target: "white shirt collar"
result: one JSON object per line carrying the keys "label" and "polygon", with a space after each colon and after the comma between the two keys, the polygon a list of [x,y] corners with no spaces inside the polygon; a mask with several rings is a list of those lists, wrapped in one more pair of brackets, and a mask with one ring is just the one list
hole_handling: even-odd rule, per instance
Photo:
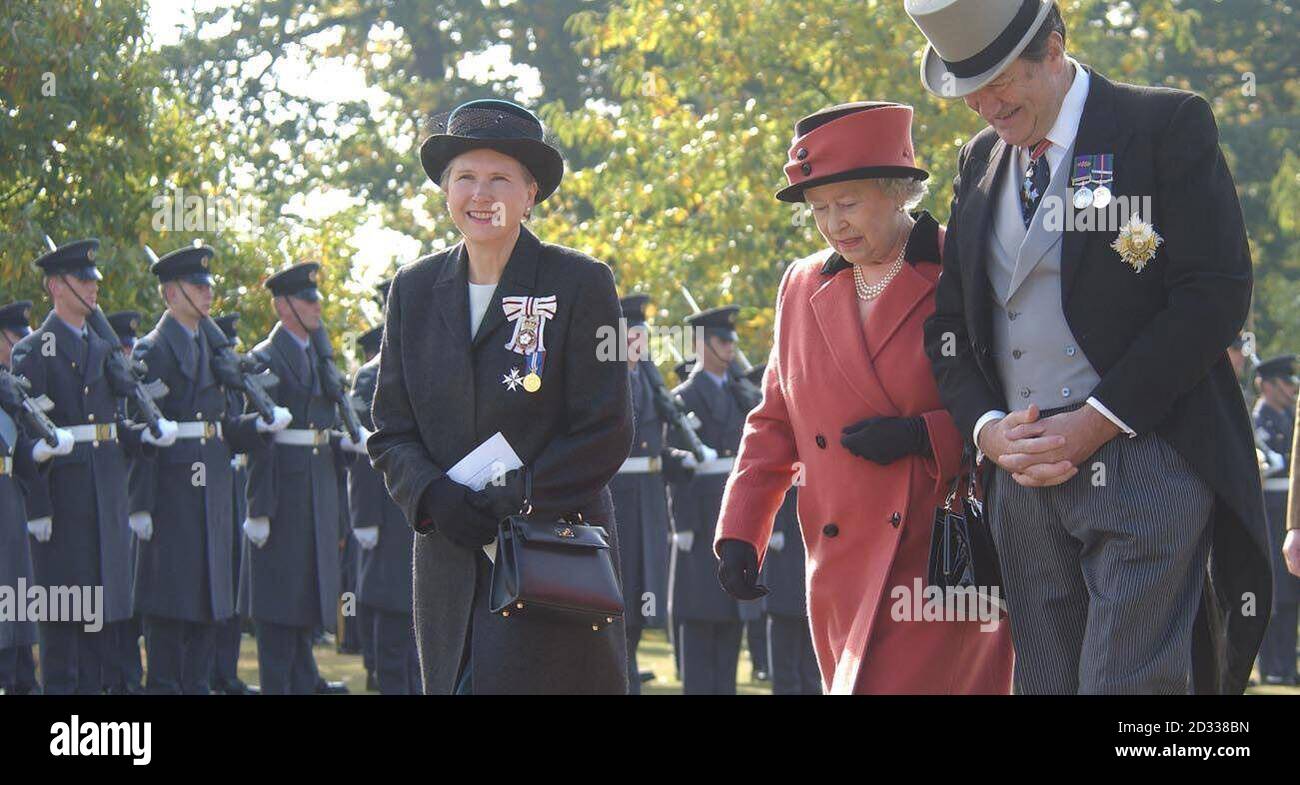
{"label": "white shirt collar", "polygon": [[[1052,142],[1046,152],[1051,170],[1055,172],[1061,160],[1074,145],[1090,86],[1090,76],[1086,69],[1075,59],[1067,56],[1066,61],[1074,70],[1073,80],[1063,100],[1054,124],[1045,137]],[[1029,158],[1028,151],[1023,148],[1018,148],[1022,170],[1027,166]]]}
{"label": "white shirt collar", "polygon": [[1066,62],[1074,68],[1074,75],[1072,83],[1066,94],[1055,122],[1047,137],[1052,143],[1063,151],[1071,148],[1075,141],[1089,90],[1090,76],[1080,63],[1067,56]]}
{"label": "white shirt collar", "polygon": [[285,331],[288,335],[291,338],[305,351],[310,343],[310,339],[301,339],[292,332],[286,329]]}

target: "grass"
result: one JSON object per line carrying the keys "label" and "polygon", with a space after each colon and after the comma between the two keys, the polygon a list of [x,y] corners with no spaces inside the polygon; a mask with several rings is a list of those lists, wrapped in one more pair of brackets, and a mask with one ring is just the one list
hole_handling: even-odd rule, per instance
{"label": "grass", "polygon": [[[647,630],[643,635],[638,651],[639,668],[655,672],[655,681],[642,685],[644,695],[681,695],[681,684],[676,675],[671,649],[664,630]],[[317,646],[315,651],[320,672],[327,679],[345,681],[353,694],[365,694],[365,672],[360,656],[339,654],[331,643]],[[738,669],[738,693],[744,695],[770,695],[770,684],[752,681],[752,666],[747,652],[742,652]],[[255,643],[251,637],[245,636],[242,641],[239,668],[240,678],[250,684],[258,683]],[[1300,695],[1300,687],[1268,686],[1256,686],[1248,689],[1247,694],[1274,695]]]}

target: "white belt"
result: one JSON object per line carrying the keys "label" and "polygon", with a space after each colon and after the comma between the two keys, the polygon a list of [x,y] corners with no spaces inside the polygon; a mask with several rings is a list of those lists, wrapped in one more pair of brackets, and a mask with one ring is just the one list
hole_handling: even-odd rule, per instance
{"label": "white belt", "polygon": [[329,443],[331,434],[329,430],[305,429],[286,429],[275,434],[274,443],[295,446],[317,446]]}
{"label": "white belt", "polygon": [[234,455],[232,462],[232,467],[237,469],[247,467],[247,455],[242,453]]}
{"label": "white belt", "polygon": [[1263,480],[1263,490],[1270,492],[1280,491],[1281,492],[1287,492],[1290,488],[1290,480],[1286,477],[1275,477],[1273,478],[1267,478]]}
{"label": "white belt", "polygon": [[626,459],[618,471],[619,474],[635,474],[658,473],[661,471],[661,460],[659,456],[641,456],[637,457],[630,457]]}
{"label": "white belt", "polygon": [[110,441],[117,440],[116,423],[95,424],[91,423],[64,427],[71,434],[75,443]]}
{"label": "white belt", "polygon": [[734,466],[735,459],[733,455],[732,457],[719,458],[702,463],[696,468],[695,474],[702,475],[729,474]]}
{"label": "white belt", "polygon": [[223,434],[221,422],[195,421],[177,422],[178,429],[176,438],[197,438],[201,439],[212,438],[222,438]]}

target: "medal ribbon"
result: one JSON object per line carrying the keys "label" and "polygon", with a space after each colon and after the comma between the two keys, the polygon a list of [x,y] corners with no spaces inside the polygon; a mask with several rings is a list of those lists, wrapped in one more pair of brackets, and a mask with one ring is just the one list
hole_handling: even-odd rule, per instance
{"label": "medal ribbon", "polygon": [[[515,296],[503,297],[502,305],[506,318],[515,324],[511,339],[504,347],[510,350],[524,355],[545,351],[543,336],[545,323],[556,314],[556,295],[552,295],[545,297]],[[538,317],[537,331],[534,342],[527,346],[521,345],[518,340],[526,317]]]}

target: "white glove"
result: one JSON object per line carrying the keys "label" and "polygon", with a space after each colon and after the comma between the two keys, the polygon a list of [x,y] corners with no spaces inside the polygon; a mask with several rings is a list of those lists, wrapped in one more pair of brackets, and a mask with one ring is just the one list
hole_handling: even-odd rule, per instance
{"label": "white glove", "polygon": [[689,552],[692,548],[694,540],[694,532],[687,530],[672,533],[672,539],[674,544],[677,549],[683,552]]}
{"label": "white glove", "polygon": [[35,538],[38,542],[47,542],[51,539],[52,533],[52,518],[48,516],[32,520],[27,522],[27,527],[29,534]]}
{"label": "white glove", "polygon": [[769,549],[778,552],[783,550],[785,543],[785,537],[784,532],[779,532],[779,531],[772,534],[769,541]]}
{"label": "white glove", "polygon": [[156,437],[150,428],[146,427],[142,432],[141,437],[144,442],[163,448],[170,447],[175,443],[178,432],[178,426],[176,422],[161,417],[158,424],[161,435]]}
{"label": "white glove", "polygon": [[353,535],[363,550],[369,551],[376,547],[379,537],[379,530],[378,526],[368,526],[370,527],[353,528]]}
{"label": "white glove", "polygon": [[32,449],[32,458],[37,463],[42,463],[53,457],[67,455],[74,449],[75,442],[71,432],[61,428],[56,428],[57,445],[53,447],[49,446],[43,439],[35,442]]}
{"label": "white glove", "polygon": [[699,468],[699,463],[693,453],[689,451],[684,451],[685,453],[682,458],[682,467],[693,470]]}
{"label": "white glove", "polygon": [[147,541],[151,539],[153,531],[152,517],[150,512],[144,511],[142,512],[132,513],[129,517],[129,524],[130,528],[140,540]]}
{"label": "white glove", "polygon": [[277,433],[287,428],[292,421],[292,416],[286,407],[276,406],[273,409],[273,419],[271,423],[268,423],[259,416],[256,421],[256,430],[260,433]]}
{"label": "white glove", "polygon": [[349,435],[345,432],[340,441],[340,448],[362,455],[367,454],[366,445],[371,432],[363,427],[360,430],[359,441],[354,443]]}
{"label": "white glove", "polygon": [[705,463],[710,462],[715,460],[719,457],[717,451],[704,444],[703,448],[705,455]]}
{"label": "white glove", "polygon": [[259,549],[263,547],[269,538],[270,530],[270,522],[268,517],[249,518],[243,522],[243,531],[253,545]]}

